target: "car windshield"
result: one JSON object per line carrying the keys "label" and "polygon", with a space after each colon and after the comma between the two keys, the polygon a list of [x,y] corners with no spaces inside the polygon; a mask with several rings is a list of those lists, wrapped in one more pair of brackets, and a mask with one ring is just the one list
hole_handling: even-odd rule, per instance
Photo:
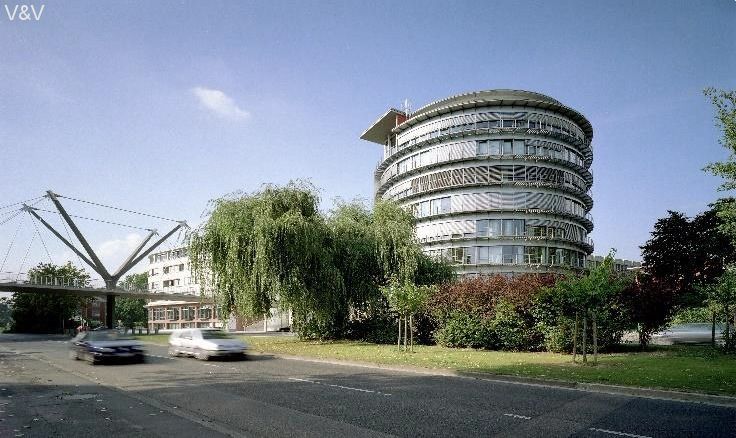
{"label": "car windshield", "polygon": [[221,331],[209,330],[205,331],[202,331],[202,338],[205,339],[229,339],[231,338],[228,334]]}
{"label": "car windshield", "polygon": [[132,337],[123,335],[116,331],[93,331],[88,333],[87,340],[90,341],[107,341],[128,340],[132,340]]}

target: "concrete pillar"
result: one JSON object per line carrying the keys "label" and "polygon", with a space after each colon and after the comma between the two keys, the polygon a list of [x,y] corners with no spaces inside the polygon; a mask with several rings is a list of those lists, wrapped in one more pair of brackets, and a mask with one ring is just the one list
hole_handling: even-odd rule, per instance
{"label": "concrete pillar", "polygon": [[115,302],[115,295],[109,294],[106,298],[106,307],[105,324],[108,329],[114,328],[114,319],[113,321]]}

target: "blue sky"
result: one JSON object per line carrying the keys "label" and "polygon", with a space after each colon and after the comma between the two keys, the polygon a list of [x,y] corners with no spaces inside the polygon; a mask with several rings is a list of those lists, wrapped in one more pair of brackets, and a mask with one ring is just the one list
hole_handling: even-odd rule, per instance
{"label": "blue sky", "polygon": [[[265,182],[282,184],[293,178],[307,178],[322,189],[323,208],[329,208],[333,197],[372,199],[373,171],[381,156],[380,146],[359,140],[359,134],[390,106],[398,107],[406,97],[417,108],[433,100],[468,91],[499,88],[525,89],[545,93],[586,114],[594,128],[594,207],[596,254],[615,246],[620,257],[637,259],[654,222],[669,209],[696,215],[721,194],[716,192],[719,180],[700,171],[706,163],[728,157],[719,144],[711,106],[701,93],[705,86],[736,89],[736,2],[732,0],[707,1],[523,2],[270,1],[250,2],[47,2],[40,21],[9,21],[0,8],[0,41],[4,42],[0,65],[0,149],[2,160],[1,205],[42,195],[45,190],[198,223],[208,200],[236,190],[253,191]],[[111,264],[144,232],[79,221]],[[138,217],[82,211],[83,204],[69,203],[70,211],[137,225],[162,227]],[[45,232],[46,243],[54,260],[70,256]],[[15,228],[0,225],[0,252],[5,252]],[[30,240],[29,236],[12,250],[9,263],[19,263]],[[38,241],[30,250],[28,260],[48,258]]]}

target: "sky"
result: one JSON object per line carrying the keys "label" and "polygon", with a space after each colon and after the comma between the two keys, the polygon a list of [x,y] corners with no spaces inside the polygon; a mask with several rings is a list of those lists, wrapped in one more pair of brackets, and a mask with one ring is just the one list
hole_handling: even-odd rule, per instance
{"label": "sky", "polygon": [[[91,2],[46,0],[40,20],[9,20],[15,2],[0,10],[0,154],[2,165],[0,191],[0,271],[16,271],[45,260],[77,259],[43,228],[39,239],[27,214],[3,224],[5,205],[36,198],[51,190],[68,198],[61,200],[71,213],[166,232],[174,223],[77,202],[70,197],[199,224],[210,200],[239,190],[252,192],[265,183],[283,184],[293,179],[308,179],[321,190],[322,210],[329,210],[334,198],[373,200],[373,171],[381,158],[381,146],[360,140],[359,135],[389,107],[398,107],[407,98],[415,109],[432,101],[463,92],[492,89],[523,89],[544,93],[585,114],[594,128],[593,190],[596,255],[616,247],[618,257],[637,260],[655,221],[674,209],[694,216],[725,193],[717,191],[720,180],[701,171],[708,162],[727,159],[712,107],[701,91],[707,86],[736,90],[736,1],[558,1],[551,2],[443,1],[323,1]],[[78,218],[79,226],[107,264],[117,265],[147,232]],[[50,222],[62,226],[54,213],[44,213]],[[53,211],[50,201],[41,199],[38,206]]]}

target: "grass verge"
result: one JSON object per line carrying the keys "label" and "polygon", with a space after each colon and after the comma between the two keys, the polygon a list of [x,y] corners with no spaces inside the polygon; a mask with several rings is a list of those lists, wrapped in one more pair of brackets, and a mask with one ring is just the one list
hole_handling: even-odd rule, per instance
{"label": "grass verge", "polygon": [[[467,349],[454,349],[435,346],[415,346],[415,353],[398,352],[395,345],[381,345],[352,341],[318,342],[301,341],[293,337],[275,336],[241,336],[254,351],[258,352],[391,365],[404,365],[436,369],[526,377],[575,382],[597,383],[705,393],[736,396],[736,356],[722,354],[709,347],[691,346],[655,347],[650,351],[600,354],[598,366],[573,363],[570,355],[541,352],[535,353],[490,351]],[[166,345],[168,335],[149,335],[138,337],[143,340]]]}

